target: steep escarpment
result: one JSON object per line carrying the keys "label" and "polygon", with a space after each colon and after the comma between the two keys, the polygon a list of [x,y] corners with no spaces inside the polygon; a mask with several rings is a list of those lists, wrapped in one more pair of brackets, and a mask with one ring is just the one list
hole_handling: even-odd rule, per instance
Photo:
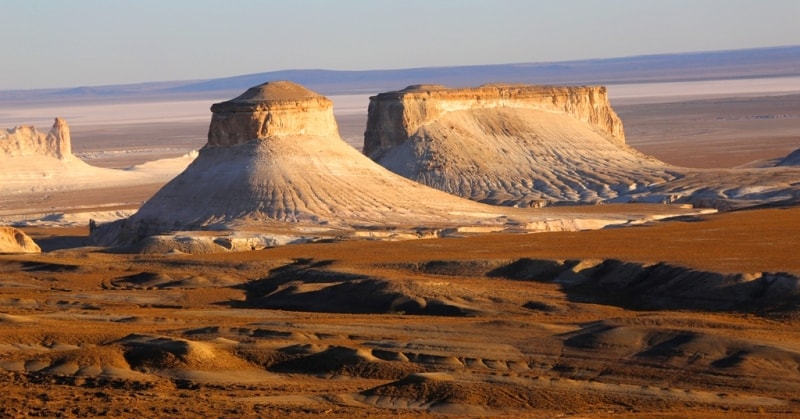
{"label": "steep escarpment", "polygon": [[337,126],[332,113],[332,102],[325,97],[294,83],[271,82],[249,90],[232,100],[212,105],[211,110],[213,114],[209,130],[208,146],[229,146],[246,143],[256,139],[262,140],[272,137],[288,135],[325,136],[338,135]]}
{"label": "steep escarpment", "polygon": [[603,87],[482,86],[474,89],[453,89],[423,85],[377,95],[371,98],[364,148],[364,153],[383,166],[400,175],[432,187],[479,202],[522,207],[547,205],[627,202],[682,203],[720,208],[728,208],[800,197],[800,171],[796,167],[752,170],[699,170],[671,166],[643,154],[626,145],[621,122],[612,110]]}
{"label": "steep escarpment", "polygon": [[371,98],[364,152],[380,164],[398,174],[447,192],[481,202],[519,206],[538,206],[556,202],[594,203],[607,201],[676,178],[665,164],[647,157],[625,145],[622,124],[608,102],[605,87],[579,87],[497,86],[493,85],[470,89],[445,89],[440,87],[414,86],[400,91],[380,94]]}
{"label": "steep escarpment", "polygon": [[136,242],[148,236],[179,230],[231,229],[248,230],[313,228],[352,230],[354,226],[395,226],[479,224],[502,225],[509,221],[503,217],[504,212],[437,191],[391,173],[370,160],[339,138],[331,101],[294,83],[278,81],[255,86],[231,101],[214,104],[207,145],[201,150],[197,159],[181,174],[166,185],[130,219],[102,227],[93,236],[98,244],[107,244]]}
{"label": "steep escarpment", "polygon": [[449,89],[439,85],[415,85],[399,91],[382,93],[370,98],[369,115],[365,136],[364,153],[371,158],[378,159],[387,150],[402,143],[425,125],[435,121],[447,113],[480,109],[523,109],[565,113],[578,120],[586,122],[608,134],[612,142],[623,145],[625,141],[622,123],[609,104],[606,88],[601,86],[562,87],[503,84],[491,84],[475,88]]}

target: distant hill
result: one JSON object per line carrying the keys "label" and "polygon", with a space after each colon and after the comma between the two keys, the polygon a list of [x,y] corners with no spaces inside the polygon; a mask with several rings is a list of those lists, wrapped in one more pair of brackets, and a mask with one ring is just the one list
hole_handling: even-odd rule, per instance
{"label": "distant hill", "polygon": [[609,84],[765,77],[800,76],[800,46],[793,46],[706,52],[649,55],[615,58],[553,62],[416,68],[385,70],[343,71],[318,69],[284,70],[205,80],[156,82],[122,85],[31,90],[0,91],[0,101],[39,100],[71,98],[146,98],[161,97],[178,98],[226,96],[269,80],[289,80],[306,86],[323,94],[372,93],[398,89],[412,84],[434,83],[454,87],[474,86],[494,82],[571,85]]}

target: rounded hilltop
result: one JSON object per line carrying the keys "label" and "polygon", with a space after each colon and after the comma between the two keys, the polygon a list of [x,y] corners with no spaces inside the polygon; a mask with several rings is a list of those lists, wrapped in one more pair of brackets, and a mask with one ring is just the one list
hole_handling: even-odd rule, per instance
{"label": "rounded hilltop", "polygon": [[215,107],[220,107],[228,105],[262,103],[287,102],[298,101],[308,99],[324,98],[325,97],[294,82],[286,81],[270,81],[250,88],[242,94],[231,100],[215,104],[211,107],[213,112]]}

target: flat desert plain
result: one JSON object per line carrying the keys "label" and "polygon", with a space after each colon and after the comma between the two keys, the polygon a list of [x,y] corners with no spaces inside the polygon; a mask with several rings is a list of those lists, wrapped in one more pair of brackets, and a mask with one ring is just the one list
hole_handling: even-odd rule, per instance
{"label": "flat desert plain", "polygon": [[[780,206],[677,219],[635,227],[576,232],[486,235],[406,241],[335,240],[246,252],[205,255],[165,254],[112,254],[86,245],[87,226],[49,226],[46,218],[23,229],[43,248],[41,255],[0,255],[0,381],[4,386],[0,414],[5,417],[197,417],[437,417],[442,416],[585,417],[794,417],[800,408],[800,319],[796,304],[800,271],[800,207]],[[768,91],[685,97],[673,101],[632,94],[617,106],[632,146],[674,164],[702,167],[732,167],[777,158],[799,147],[797,96]],[[160,156],[179,155],[204,144],[209,116],[163,118],[170,105],[161,104],[157,115],[146,120],[81,124],[72,120],[74,151],[92,164],[122,168]],[[159,184],[125,189],[52,194],[4,209],[10,212],[134,208],[159,188]],[[366,111],[338,112],[341,136],[358,148]],[[348,96],[347,103],[358,104],[362,99]],[[618,211],[612,204],[596,211]]]}

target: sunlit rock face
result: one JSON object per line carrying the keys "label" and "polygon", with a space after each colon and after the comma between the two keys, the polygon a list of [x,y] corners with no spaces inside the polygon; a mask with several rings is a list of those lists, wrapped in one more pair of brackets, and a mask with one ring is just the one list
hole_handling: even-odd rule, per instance
{"label": "sunlit rock face", "polygon": [[274,81],[250,88],[243,94],[229,101],[214,104],[211,108],[213,114],[209,130],[208,146],[229,146],[244,143],[256,139],[263,140],[268,138],[289,135],[300,135],[319,136],[338,135],[337,125],[333,115],[332,101],[300,85],[287,81]]}
{"label": "sunlit rock face", "polygon": [[662,203],[687,203],[698,206],[726,209],[768,202],[800,199],[800,173],[796,153],[783,160],[778,168],[741,170],[704,170],[669,166],[626,145],[621,121],[611,107],[604,87],[550,87],[523,85],[490,85],[473,88],[450,89],[435,85],[420,85],[371,97],[363,152],[382,166],[402,176],[443,191],[479,202],[518,207],[629,202]]}
{"label": "sunlit rock face", "polygon": [[[331,101],[297,84],[280,80],[253,87],[237,98],[213,105],[208,141],[194,162],[149,200],[130,218],[113,224],[101,226],[93,235],[94,243],[104,245],[138,242],[146,237],[175,231],[293,229],[309,226],[351,231],[361,229],[394,227],[414,229],[419,226],[448,228],[479,225],[483,228],[502,228],[507,225],[526,225],[527,221],[515,220],[511,216],[515,209],[491,207],[460,198],[417,183],[388,171],[343,141],[339,136]],[[532,221],[540,221],[544,216],[531,216]]]}
{"label": "sunlit rock face", "polygon": [[444,191],[480,202],[517,206],[538,206],[556,203],[596,203],[608,201],[642,189],[646,185],[658,184],[674,178],[664,164],[641,154],[626,145],[622,122],[610,106],[605,87],[557,87],[522,85],[487,85],[476,88],[450,89],[434,85],[419,85],[394,92],[382,93],[371,98],[364,148],[364,153],[386,168],[405,177]]}
{"label": "sunlit rock face", "polygon": [[47,134],[40,132],[33,126],[21,126],[0,132],[0,156],[29,156],[38,155],[57,158],[62,160],[72,158],[70,132],[69,127],[64,119],[57,117],[51,129]]}
{"label": "sunlit rock face", "polygon": [[591,124],[609,135],[612,140],[621,144],[625,142],[622,122],[610,106],[605,86],[562,87],[506,84],[492,84],[474,88],[449,89],[439,85],[414,85],[399,91],[382,93],[370,98],[369,117],[365,136],[364,153],[373,159],[378,158],[384,151],[401,143],[418,131],[420,127],[435,121],[448,113],[481,109],[524,109],[563,112],[578,120]]}

